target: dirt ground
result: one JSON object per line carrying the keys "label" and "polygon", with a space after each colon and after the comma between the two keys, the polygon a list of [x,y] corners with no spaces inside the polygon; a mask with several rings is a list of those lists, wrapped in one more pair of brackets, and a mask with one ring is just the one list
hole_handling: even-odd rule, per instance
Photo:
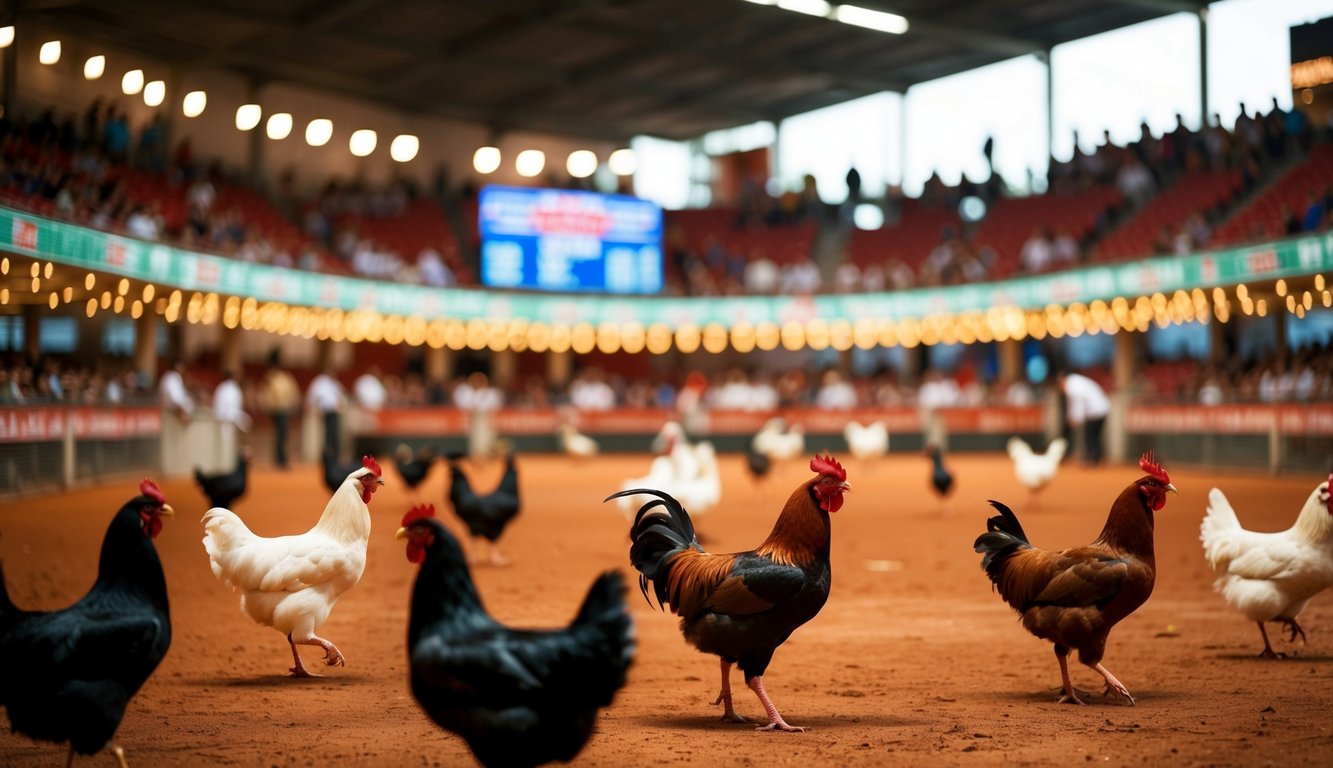
{"label": "dirt ground", "polygon": [[[765,684],[789,722],[809,728],[804,734],[772,734],[718,721],[716,660],[686,646],[672,617],[648,608],[636,591],[629,596],[640,642],[629,680],[575,764],[607,766],[717,763],[823,765],[1333,765],[1333,594],[1316,598],[1302,618],[1310,643],[1286,661],[1259,660],[1259,632],[1212,593],[1197,534],[1209,487],[1221,485],[1248,527],[1271,530],[1287,527],[1320,477],[1189,471],[1164,462],[1181,491],[1158,516],[1158,582],[1150,602],[1112,632],[1105,663],[1139,699],[1132,709],[1095,697],[1087,708],[1054,704],[1059,677],[1051,646],[1024,633],[1011,610],[993,595],[971,547],[995,498],[1012,503],[1035,545],[1056,548],[1093,540],[1115,495],[1141,472],[1126,466],[1090,470],[1067,466],[1033,510],[1001,456],[953,456],[958,487],[945,516],[926,486],[927,461],[916,455],[895,455],[870,465],[847,462],[854,491],[833,521],[833,592],[824,610],[777,651]],[[315,681],[286,678],[290,658],[283,637],[241,615],[237,598],[211,574],[200,542],[205,501],[186,478],[162,483],[178,514],[157,539],[170,590],[175,634],[171,652],[128,709],[118,737],[135,766],[465,766],[473,763],[464,742],[429,723],[408,692],[404,631],[414,567],[392,535],[412,498],[386,466],[390,483],[372,501],[373,532],[365,578],[336,607],[321,631],[344,651],[348,664]],[[600,499],[646,469],[648,456],[608,457],[580,464],[559,456],[521,458],[525,508],[502,542],[514,565],[475,571],[480,592],[494,616],[514,625],[553,626],[568,621],[597,571],[627,568],[627,522]],[[99,542],[110,516],[138,485],[127,483],[0,505],[1,551],[13,600],[26,608],[61,608],[83,594],[94,579]],[[697,521],[711,551],[747,550],[761,542],[790,490],[810,476],[803,464],[778,468],[767,490],[754,490],[737,457],[723,457],[723,504]],[[262,536],[301,532],[314,523],[328,497],[315,467],[289,472],[257,471],[236,511]],[[4,733],[0,737],[0,765],[62,766],[65,749]],[[459,531],[442,501],[446,473],[437,467],[421,491]],[[740,713],[763,716],[737,674]],[[1073,664],[1076,685],[1100,691],[1095,673]],[[499,477],[499,464],[477,468],[483,486]],[[105,754],[75,764],[113,763]]]}

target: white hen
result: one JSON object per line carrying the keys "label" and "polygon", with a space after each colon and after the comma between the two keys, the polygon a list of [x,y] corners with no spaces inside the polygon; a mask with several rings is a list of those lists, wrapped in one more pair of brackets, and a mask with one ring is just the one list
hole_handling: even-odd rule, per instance
{"label": "white hen", "polygon": [[569,455],[580,459],[594,457],[599,453],[599,445],[595,440],[579,432],[573,424],[566,423],[559,426],[561,448]]}
{"label": "white hen", "polygon": [[259,624],[273,627],[288,638],[295,664],[290,670],[295,678],[313,676],[302,663],[296,644],[314,645],[323,649],[328,666],[345,666],[344,657],[334,644],[314,634],[342,594],[358,584],[364,570],[371,522],[368,506],[372,494],[383,482],[378,462],[365,456],[362,468],[350,473],[330,499],[316,525],[306,533],[271,538],[254,535],[237,515],[221,507],[210,509],[202,519],[206,531],[203,540],[214,574],[241,594],[241,609]]}
{"label": "white hen", "polygon": [[[670,456],[656,456],[650,464],[648,474],[642,477],[627,479],[620,487],[621,491],[643,488],[663,491],[673,496],[695,517],[706,513],[720,502],[721,492],[720,473],[715,449],[711,442],[702,441],[691,448],[695,458],[696,474],[689,478],[676,474],[676,465]],[[626,519],[632,519],[641,505],[653,499],[646,496],[624,496],[616,499],[617,505]]]}
{"label": "white hen", "polygon": [[851,421],[844,427],[844,437],[848,445],[851,455],[855,458],[863,460],[883,457],[888,452],[889,438],[887,427],[882,421],[876,421],[866,425],[862,425],[855,421]]}
{"label": "white hen", "polygon": [[1035,495],[1053,480],[1066,453],[1068,445],[1066,438],[1060,437],[1053,439],[1044,453],[1038,454],[1021,438],[1014,436],[1007,443],[1007,452],[1013,462],[1015,475],[1021,484],[1028,488],[1034,502]]}
{"label": "white hen", "polygon": [[805,451],[804,431],[802,425],[793,425],[789,427],[782,417],[774,417],[768,421],[752,439],[752,446],[754,450],[765,455],[774,462],[790,461],[804,455]]}
{"label": "white hen", "polygon": [[1205,553],[1214,570],[1222,574],[1213,586],[1230,605],[1258,624],[1265,646],[1261,657],[1282,657],[1272,650],[1264,625],[1268,620],[1286,624],[1292,642],[1299,635],[1304,642],[1305,634],[1296,619],[1310,599],[1333,584],[1333,504],[1327,480],[1312,491],[1291,529],[1274,533],[1250,531],[1241,527],[1235,512],[1221,490],[1214,488],[1209,493],[1209,506],[1200,530]]}

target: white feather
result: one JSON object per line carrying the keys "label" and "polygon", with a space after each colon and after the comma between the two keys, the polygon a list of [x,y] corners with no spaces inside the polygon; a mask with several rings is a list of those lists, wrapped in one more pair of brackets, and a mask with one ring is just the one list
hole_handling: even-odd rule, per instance
{"label": "white feather", "polygon": [[1044,453],[1038,454],[1021,438],[1014,436],[1007,443],[1007,451],[1013,463],[1015,474],[1020,483],[1034,492],[1039,491],[1054,479],[1067,450],[1067,441],[1063,438],[1053,439]]}
{"label": "white feather", "polygon": [[859,459],[879,458],[887,454],[889,443],[889,437],[886,424],[880,420],[864,426],[855,421],[850,421],[844,429],[844,436],[852,456]]}

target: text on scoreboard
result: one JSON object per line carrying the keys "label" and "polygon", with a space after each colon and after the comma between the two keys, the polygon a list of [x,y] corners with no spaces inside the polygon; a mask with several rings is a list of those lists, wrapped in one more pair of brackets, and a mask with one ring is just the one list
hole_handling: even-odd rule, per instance
{"label": "text on scoreboard", "polygon": [[584,191],[487,186],[481,190],[479,213],[482,282],[490,287],[639,294],[658,293],[662,287],[662,211],[656,204],[631,196],[602,194]]}

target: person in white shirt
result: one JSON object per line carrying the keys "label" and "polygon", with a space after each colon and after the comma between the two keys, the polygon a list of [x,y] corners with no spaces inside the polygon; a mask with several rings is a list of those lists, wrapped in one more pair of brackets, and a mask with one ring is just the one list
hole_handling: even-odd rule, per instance
{"label": "person in white shirt", "polygon": [[340,412],[345,402],[345,395],[341,384],[333,377],[331,367],[327,367],[312,380],[306,394],[306,406],[308,410],[316,411],[322,413],[324,424],[324,452],[337,456],[339,449],[341,426]]}
{"label": "person in white shirt", "polygon": [[173,412],[182,422],[187,421],[192,417],[195,405],[194,401],[187,388],[183,377],[184,365],[183,360],[177,359],[173,363],[170,369],[163,374],[159,382],[159,397],[164,408]]}
{"label": "person in white shirt", "polygon": [[836,370],[829,370],[823,376],[821,386],[816,395],[815,400],[816,407],[828,410],[849,410],[857,406],[857,394],[854,387]]}
{"label": "person in white shirt", "polygon": [[369,370],[356,379],[353,385],[353,389],[357,403],[361,407],[368,410],[377,411],[384,407],[387,399],[387,393],[385,387],[380,378],[378,367],[372,366]]}
{"label": "person in white shirt", "polygon": [[504,405],[504,395],[500,390],[491,386],[485,373],[477,371],[469,375],[468,379],[456,387],[452,393],[455,406],[469,414],[468,441],[468,452],[471,457],[480,459],[489,457],[492,453],[497,436],[493,423],[493,414]]}
{"label": "person in white shirt", "polygon": [[1065,396],[1066,404],[1066,423],[1073,428],[1082,426],[1084,431],[1085,461],[1091,465],[1099,464],[1103,456],[1102,436],[1105,423],[1110,411],[1111,403],[1104,389],[1088,376],[1063,371],[1057,374],[1057,381]]}
{"label": "person in white shirt", "polygon": [[601,411],[607,411],[613,409],[616,404],[616,397],[614,389],[605,381],[605,377],[601,370],[596,368],[590,368],[585,370],[571,383],[569,394],[571,405],[580,410]]}
{"label": "person in white shirt", "polygon": [[250,424],[250,418],[244,410],[242,389],[233,372],[227,371],[213,393],[212,404],[214,419],[223,424],[230,424],[242,431],[247,431]]}
{"label": "person in white shirt", "polygon": [[923,424],[924,437],[927,444],[942,448],[947,447],[948,434],[946,421],[943,410],[957,407],[960,403],[961,391],[957,383],[953,378],[944,376],[941,371],[933,368],[927,371],[917,393],[917,403]]}

